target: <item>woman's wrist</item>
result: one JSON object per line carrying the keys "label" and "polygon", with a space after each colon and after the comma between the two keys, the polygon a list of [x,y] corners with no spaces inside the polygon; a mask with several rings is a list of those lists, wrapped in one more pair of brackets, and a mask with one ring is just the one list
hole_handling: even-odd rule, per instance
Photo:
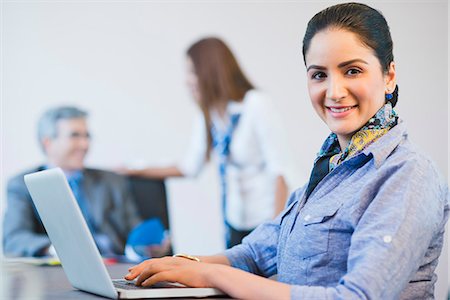
{"label": "woman's wrist", "polygon": [[211,256],[201,256],[197,257],[202,261],[200,262],[215,264],[220,264],[230,266],[230,263],[227,257],[223,255],[213,255]]}
{"label": "woman's wrist", "polygon": [[201,261],[198,257],[182,253],[176,253],[178,254],[174,254],[173,257],[178,257],[194,261],[198,262],[202,262]]}

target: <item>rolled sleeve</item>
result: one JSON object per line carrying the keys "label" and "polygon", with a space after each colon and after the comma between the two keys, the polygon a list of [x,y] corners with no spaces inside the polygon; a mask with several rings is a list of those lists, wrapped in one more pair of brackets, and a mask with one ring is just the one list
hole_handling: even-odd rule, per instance
{"label": "rolled sleeve", "polygon": [[303,187],[291,194],[291,195],[287,202],[286,208],[274,219],[258,226],[253,232],[243,239],[243,243],[227,250],[223,253],[228,259],[233,267],[238,268],[251,273],[266,277],[269,277],[277,274],[277,257],[280,232],[280,224],[283,217],[290,209],[304,189]]}
{"label": "rolled sleeve", "polygon": [[259,226],[249,235],[243,240],[242,244],[236,246],[224,252],[224,254],[229,260],[232,266],[252,273],[266,277],[269,277],[276,274],[276,259],[279,230],[279,218],[270,222],[267,222]]}

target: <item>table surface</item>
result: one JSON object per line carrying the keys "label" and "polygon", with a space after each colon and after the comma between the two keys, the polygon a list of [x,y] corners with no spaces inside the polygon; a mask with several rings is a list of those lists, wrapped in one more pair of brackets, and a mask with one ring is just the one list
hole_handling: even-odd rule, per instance
{"label": "table surface", "polygon": [[[34,278],[35,285],[32,300],[45,299],[55,300],[66,299],[108,299],[103,297],[80,291],[72,287],[67,278],[61,266],[33,266],[16,263],[14,265],[14,274],[8,285],[13,287],[9,293],[9,299],[31,299],[29,295],[24,296],[22,289],[22,286],[26,287],[31,285],[22,282]],[[106,266],[112,279],[121,278],[126,273],[131,264],[114,264]],[[218,297],[220,298],[206,298],[209,299],[231,299],[229,298]]]}

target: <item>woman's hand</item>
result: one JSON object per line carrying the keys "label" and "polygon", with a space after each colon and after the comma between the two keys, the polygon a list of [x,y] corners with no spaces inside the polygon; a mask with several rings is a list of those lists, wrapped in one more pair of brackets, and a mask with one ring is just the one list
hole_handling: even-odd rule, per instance
{"label": "woman's hand", "polygon": [[113,172],[123,175],[130,176],[137,176],[140,171],[139,169],[135,169],[126,167],[127,166],[122,165],[122,166],[117,167],[113,169]]}
{"label": "woman's hand", "polygon": [[164,167],[158,167],[136,168],[127,168],[122,166],[115,169],[115,172],[123,175],[132,176],[144,177],[152,179],[156,179],[163,180],[170,177],[183,177],[184,175],[176,166]]}
{"label": "woman's hand", "polygon": [[127,280],[133,280],[137,278],[136,285],[149,286],[162,281],[177,282],[190,287],[212,287],[208,279],[208,275],[212,268],[214,268],[214,264],[210,264],[188,260],[188,259],[177,257],[163,257],[165,258],[154,259],[150,259],[130,268],[128,273],[124,278]]}
{"label": "woman's hand", "polygon": [[[133,280],[137,278],[136,285],[149,286],[162,281],[177,282],[190,287],[209,287],[218,288],[233,298],[246,299],[256,299],[260,300],[269,299],[290,299],[290,286],[286,284],[278,282],[268,279],[222,264],[199,262],[179,257],[165,257],[163,258],[146,260],[140,264],[130,268],[129,273],[124,278],[128,280]],[[216,256],[219,262],[225,262],[225,259],[220,256]]]}

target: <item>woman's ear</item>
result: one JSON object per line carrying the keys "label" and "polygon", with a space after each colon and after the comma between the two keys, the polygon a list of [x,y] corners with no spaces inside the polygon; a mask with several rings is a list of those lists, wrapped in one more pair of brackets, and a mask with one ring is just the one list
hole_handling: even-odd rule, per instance
{"label": "woman's ear", "polygon": [[385,74],[385,79],[386,93],[391,93],[394,91],[396,84],[396,78],[395,63],[393,62],[391,62],[387,71]]}

